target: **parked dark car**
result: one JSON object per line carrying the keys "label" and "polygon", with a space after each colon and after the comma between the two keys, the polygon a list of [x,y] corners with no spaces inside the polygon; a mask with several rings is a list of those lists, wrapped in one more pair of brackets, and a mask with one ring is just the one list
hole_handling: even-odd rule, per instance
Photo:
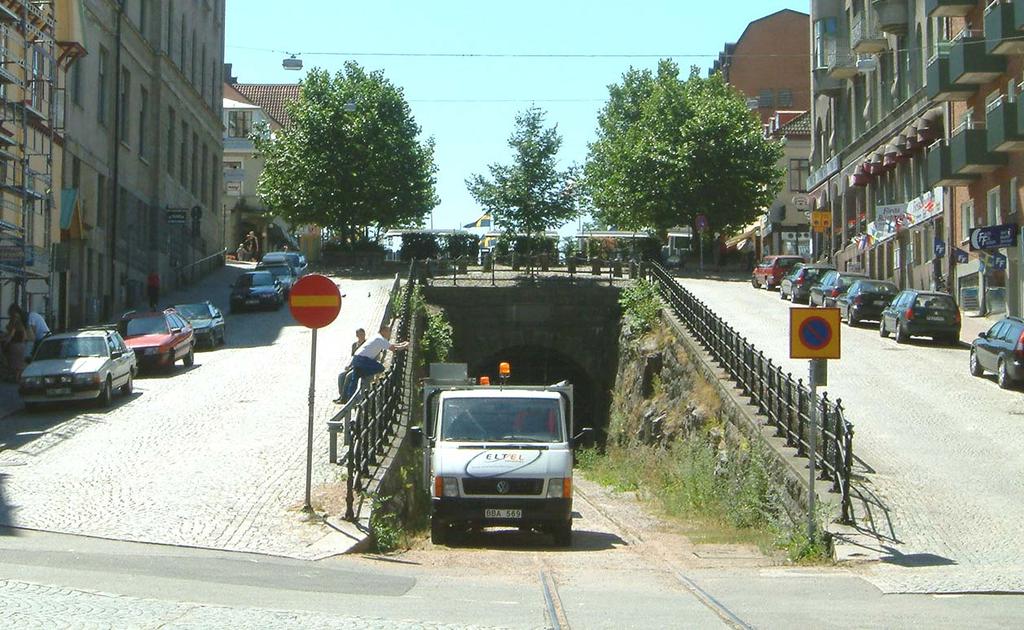
{"label": "parked dark car", "polygon": [[269,271],[254,271],[244,273],[236,278],[235,283],[231,286],[230,303],[231,312],[235,312],[247,308],[266,308],[279,309],[284,303],[285,299],[282,285]]}
{"label": "parked dark car", "polygon": [[300,277],[306,273],[308,268],[308,264],[305,256],[299,252],[289,251],[278,251],[276,252],[269,252],[262,257],[261,263],[266,264],[287,264],[293,268],[296,277]]}
{"label": "parked dark car", "polygon": [[299,277],[294,268],[285,262],[275,263],[260,262],[256,267],[256,271],[269,271],[281,284],[286,298],[289,296],[291,288],[294,283]]}
{"label": "parked dark car", "polygon": [[853,272],[832,270],[824,274],[818,283],[810,287],[808,302],[810,306],[834,307],[836,299],[847,290],[852,283],[858,280],[868,279],[867,274]]}
{"label": "parked dark car", "polygon": [[762,286],[769,291],[774,287],[778,287],[785,275],[796,265],[805,262],[802,257],[789,255],[770,255],[764,257],[752,272],[751,281],[752,286],[757,288]]}
{"label": "parked dark car", "polygon": [[129,348],[134,351],[139,369],[154,368],[171,368],[178,359],[187,367],[193,366],[195,341],[192,326],[172,308],[161,312],[131,312],[124,314],[118,323],[118,330]]}
{"label": "parked dark car", "polygon": [[1024,381],[1024,320],[1017,317],[1006,317],[993,325],[987,332],[983,332],[972,342],[969,367],[972,376],[982,376],[985,371],[995,372],[999,387],[1006,389]]}
{"label": "parked dark car", "polygon": [[845,293],[836,298],[836,305],[840,310],[840,320],[845,319],[849,325],[854,326],[863,320],[878,321],[884,308],[888,305],[899,292],[898,287],[891,282],[867,279],[854,281]]}
{"label": "parked dark car", "polygon": [[905,343],[913,336],[928,336],[939,342],[958,344],[961,325],[961,316],[957,305],[951,294],[918,290],[904,290],[883,310],[879,328],[880,337],[888,337],[890,332],[895,333],[897,343]]}
{"label": "parked dark car", "polygon": [[192,325],[197,344],[212,347],[226,343],[226,324],[222,312],[209,301],[196,303],[176,305],[174,308]]}
{"label": "parked dark car", "polygon": [[832,266],[819,264],[800,265],[783,278],[779,286],[781,299],[789,299],[794,303],[808,303],[810,289],[824,274],[836,269]]}

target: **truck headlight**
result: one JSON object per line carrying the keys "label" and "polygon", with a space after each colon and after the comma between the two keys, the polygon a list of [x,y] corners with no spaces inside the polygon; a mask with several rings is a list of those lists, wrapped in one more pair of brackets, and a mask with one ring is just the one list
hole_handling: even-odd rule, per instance
{"label": "truck headlight", "polygon": [[434,481],[434,496],[441,497],[458,497],[459,495],[458,479],[453,477],[445,477],[437,476]]}
{"label": "truck headlight", "polygon": [[572,478],[553,478],[548,481],[547,498],[571,498],[572,494]]}

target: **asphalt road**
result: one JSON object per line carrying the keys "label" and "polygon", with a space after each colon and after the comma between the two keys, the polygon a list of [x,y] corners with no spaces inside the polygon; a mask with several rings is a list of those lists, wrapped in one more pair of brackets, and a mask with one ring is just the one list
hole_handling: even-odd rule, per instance
{"label": "asphalt road", "polygon": [[[972,378],[968,372],[968,350],[933,344],[929,339],[915,339],[905,346],[879,336],[875,324],[852,327],[841,325],[842,360],[830,361],[827,389],[831,399],[841,398],[849,420],[855,424],[854,450],[865,478],[857,486],[857,525],[877,536],[873,555],[890,560],[869,570],[871,580],[888,592],[1024,592],[1024,474],[1024,395],[1019,391],[1001,391],[991,378]],[[684,279],[679,282],[783,369],[806,381],[807,361],[789,360],[789,302],[781,302],[777,291],[754,290],[747,281]]]}

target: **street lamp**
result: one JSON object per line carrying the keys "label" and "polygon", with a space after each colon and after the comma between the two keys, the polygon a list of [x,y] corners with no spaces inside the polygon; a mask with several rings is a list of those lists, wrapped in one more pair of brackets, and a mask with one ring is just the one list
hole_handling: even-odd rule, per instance
{"label": "street lamp", "polygon": [[282,63],[282,67],[286,70],[293,71],[300,71],[303,67],[303,61],[294,54],[291,54],[290,57],[283,59]]}

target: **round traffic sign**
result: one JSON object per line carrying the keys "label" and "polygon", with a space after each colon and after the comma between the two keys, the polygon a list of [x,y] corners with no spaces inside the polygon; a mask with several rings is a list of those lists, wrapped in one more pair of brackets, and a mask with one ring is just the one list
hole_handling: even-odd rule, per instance
{"label": "round traffic sign", "polygon": [[312,274],[301,278],[292,286],[289,301],[289,305],[292,316],[299,323],[309,328],[317,329],[325,327],[335,320],[340,311],[341,303],[341,294],[336,284],[324,275]]}
{"label": "round traffic sign", "polygon": [[695,226],[698,232],[702,232],[706,231],[709,225],[706,215],[702,214],[698,214],[695,218]]}
{"label": "round traffic sign", "polygon": [[798,332],[801,342],[808,348],[812,350],[820,350],[825,347],[831,342],[833,333],[831,324],[824,318],[815,316],[808,318],[801,323]]}

